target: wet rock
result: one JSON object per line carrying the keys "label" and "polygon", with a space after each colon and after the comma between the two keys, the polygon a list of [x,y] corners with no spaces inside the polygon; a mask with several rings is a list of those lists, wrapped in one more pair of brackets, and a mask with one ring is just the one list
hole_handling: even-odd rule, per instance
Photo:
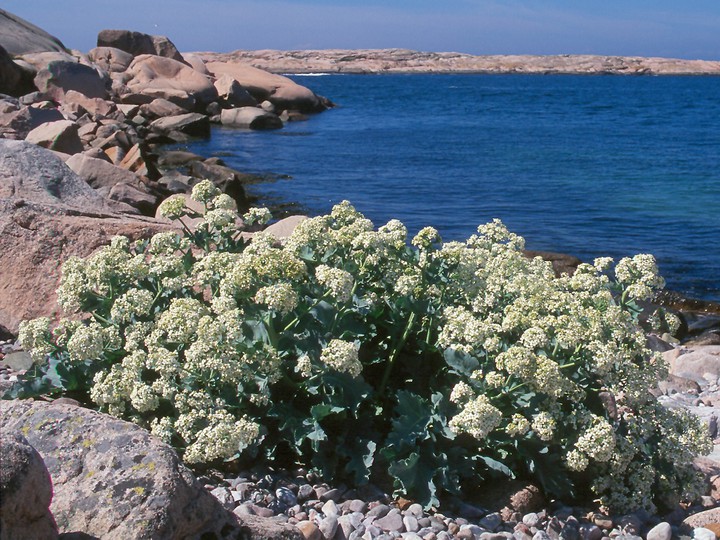
{"label": "wet rock", "polygon": [[226,126],[248,129],[261,130],[278,129],[283,127],[282,121],[277,115],[268,112],[256,107],[241,107],[236,109],[224,109],[221,113],[221,123]]}

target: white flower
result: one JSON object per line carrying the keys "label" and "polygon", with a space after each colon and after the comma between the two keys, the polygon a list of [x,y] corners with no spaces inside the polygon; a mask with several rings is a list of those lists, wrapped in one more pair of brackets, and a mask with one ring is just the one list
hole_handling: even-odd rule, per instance
{"label": "white flower", "polygon": [[180,195],[174,196],[165,199],[158,207],[158,213],[164,217],[173,220],[178,219],[187,214],[187,210],[184,197]]}
{"label": "white flower", "polygon": [[628,295],[632,298],[639,300],[645,300],[651,298],[655,291],[664,287],[665,283],[663,278],[658,275],[658,270],[654,256],[647,254],[640,254],[630,258],[624,258],[616,265],[615,272],[618,282],[626,288]]}
{"label": "white flower", "polygon": [[505,429],[508,434],[513,437],[521,436],[527,433],[530,429],[530,423],[525,417],[518,413],[515,413],[512,417],[510,421],[507,425]]}
{"label": "white flower", "polygon": [[473,400],[466,403],[462,411],[450,420],[449,425],[450,429],[456,433],[467,433],[479,440],[483,440],[492,430],[499,426],[502,420],[502,414],[497,408],[493,406],[485,395],[479,395]]}
{"label": "white flower", "polygon": [[333,339],[328,344],[321,352],[320,361],[332,369],[356,377],[362,373],[363,367],[359,359],[359,346],[357,343],[344,341],[339,339]]}
{"label": "white flower", "polygon": [[272,215],[267,208],[258,208],[254,207],[249,209],[249,211],[243,215],[243,220],[246,224],[251,225],[256,223],[262,225],[266,224],[272,219]]}
{"label": "white flower", "polygon": [[466,403],[475,397],[475,393],[469,385],[461,381],[454,386],[450,396],[450,401],[454,403],[462,405]]}
{"label": "white flower", "polygon": [[289,283],[280,283],[260,288],[254,297],[257,303],[267,305],[269,309],[276,311],[282,314],[290,313],[298,304],[298,295]]}
{"label": "white flower", "polygon": [[152,293],[145,289],[138,289],[134,288],[129,290],[115,300],[111,309],[110,314],[114,321],[121,323],[131,322],[132,320],[146,316],[149,314],[153,304],[154,298]]}
{"label": "white flower", "polygon": [[556,427],[556,422],[548,412],[541,412],[534,416],[531,425],[532,429],[541,441],[549,441],[553,438]]}
{"label": "white flower", "polygon": [[316,278],[320,284],[325,286],[329,290],[329,294],[341,303],[347,302],[351,296],[354,283],[354,278],[350,273],[344,270],[323,265],[318,265],[315,270],[315,274]]}
{"label": "white flower", "polygon": [[88,326],[79,326],[68,341],[67,348],[71,360],[76,361],[92,360],[97,359],[103,354],[103,339],[102,328],[94,322]]}
{"label": "white flower", "polygon": [[191,198],[196,201],[203,203],[209,203],[214,198],[218,196],[221,192],[210,180],[204,179],[194,186],[191,193]]}
{"label": "white flower", "polygon": [[51,334],[49,329],[50,319],[46,317],[42,317],[28,321],[22,321],[20,324],[18,337],[20,342],[25,349],[29,351],[34,363],[38,364],[45,360],[46,355],[54,350],[51,340]]}
{"label": "white flower", "polygon": [[418,232],[418,234],[410,241],[413,245],[421,249],[427,250],[440,244],[442,240],[437,230],[432,227],[425,227]]}

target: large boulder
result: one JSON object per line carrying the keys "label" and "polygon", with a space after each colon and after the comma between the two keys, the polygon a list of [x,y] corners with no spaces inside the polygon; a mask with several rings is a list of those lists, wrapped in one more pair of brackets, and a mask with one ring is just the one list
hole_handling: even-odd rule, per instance
{"label": "large boulder", "polygon": [[61,51],[65,50],[64,45],[55,37],[25,20],[0,8],[0,44],[10,55],[20,55],[33,52],[52,51]]}
{"label": "large boulder", "polygon": [[70,90],[74,90],[83,94],[88,97],[105,99],[108,95],[107,86],[107,80],[91,67],[76,62],[60,61],[53,61],[37,73],[34,80],[37,89],[50,97],[57,102],[63,101],[65,93]]}
{"label": "large boulder", "polygon": [[210,73],[219,78],[225,75],[234,79],[243,87],[259,102],[267,100],[274,104],[279,109],[289,109],[304,112],[318,112],[327,108],[327,102],[307,88],[298,84],[286,77],[261,70],[246,64],[222,62],[210,62],[206,64]]}
{"label": "large boulder", "polygon": [[48,149],[70,155],[76,154],[83,151],[83,145],[78,134],[78,125],[74,122],[67,120],[61,120],[42,124],[27,134],[26,141]]}
{"label": "large boulder", "polygon": [[246,89],[242,87],[238,81],[227,75],[224,75],[217,79],[214,84],[218,92],[220,101],[226,106],[235,107],[256,106],[258,103]]}
{"label": "large boulder", "polygon": [[0,100],[0,138],[13,139],[24,139],[34,129],[47,122],[52,122],[65,119],[59,110],[52,108],[47,109],[21,105],[18,100]]}
{"label": "large boulder", "polygon": [[151,55],[141,55],[136,57],[126,71],[129,78],[126,84],[127,89],[132,93],[145,95],[154,98],[163,98],[173,102],[189,110],[187,98],[191,98],[199,104],[207,104],[217,100],[218,96],[216,88],[207,77],[185,64],[170,58]]}
{"label": "large boulder", "polygon": [[88,58],[94,63],[106,71],[113,73],[120,73],[124,72],[133,60],[133,55],[120,49],[113,47],[98,47],[91,49],[88,53]]}
{"label": "large boulder", "polygon": [[32,78],[27,71],[23,69],[17,64],[13,60],[4,48],[0,45],[0,93],[18,97],[27,94],[34,90],[34,86],[32,82]]}
{"label": "large boulder", "polygon": [[49,509],[53,493],[51,478],[42,458],[19,431],[4,429],[0,431],[0,504],[0,538],[9,540],[23,538],[39,540],[58,539],[58,528]]}
{"label": "large boulder", "polygon": [[150,35],[135,31],[106,29],[101,31],[98,35],[97,42],[97,47],[111,47],[119,49],[135,56],[147,54],[156,55],[174,59],[181,62],[185,61],[173,43],[165,36]]}
{"label": "large boulder", "polygon": [[123,540],[131,538],[164,538],[173,539],[216,538],[221,539],[260,538],[271,530],[277,535],[265,538],[299,538],[299,534],[287,526],[278,526],[268,519],[257,523],[255,531],[221,505],[180,462],[174,450],[136,425],[93,411],[72,405],[23,400],[0,403],[0,427],[3,432],[12,430],[27,433],[27,439],[43,458],[52,478],[54,493],[51,509],[61,533],[82,533],[106,540]]}
{"label": "large boulder", "polygon": [[0,274],[0,324],[15,333],[20,321],[41,316],[56,316],[58,312],[55,291],[58,285],[62,263],[71,255],[87,256],[119,233],[134,239],[150,236],[169,227],[154,220],[120,214],[117,210],[122,206],[104,198],[71,170],[50,151],[26,142],[0,139],[0,251],[3,255],[3,270]]}
{"label": "large boulder", "polygon": [[226,126],[248,129],[260,130],[275,129],[283,128],[283,121],[276,115],[256,107],[241,107],[234,109],[224,109],[221,113],[221,123]]}
{"label": "large boulder", "polygon": [[157,119],[150,124],[150,128],[155,131],[166,134],[175,131],[198,137],[208,137],[210,134],[210,125],[208,117],[199,113],[188,113],[175,116],[168,116]]}

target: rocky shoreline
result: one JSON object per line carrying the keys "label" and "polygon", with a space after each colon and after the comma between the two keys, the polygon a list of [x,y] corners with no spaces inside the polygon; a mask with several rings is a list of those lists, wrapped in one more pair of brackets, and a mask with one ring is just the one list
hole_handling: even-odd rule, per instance
{"label": "rocky shoreline", "polygon": [[[211,121],[244,129],[273,129],[330,106],[330,102],[293,82],[219,56],[181,55],[167,38],[125,31],[103,31],[98,38],[99,47],[86,54],[66,52],[58,39],[32,32],[45,51],[0,52],[3,74],[0,101],[0,249],[9,263],[0,275],[0,335],[0,389],[32,365],[13,339],[20,320],[55,313],[55,290],[61,262],[71,255],[86,256],[117,233],[140,239],[171,226],[153,217],[160,201],[171,194],[187,193],[200,178],[209,178],[243,208],[250,204],[243,187],[254,179],[226,167],[221,160],[162,148],[166,145],[208,135]],[[196,477],[179,461],[174,451],[132,424],[85,409],[71,399],[51,401],[4,401],[0,403],[0,473],[2,538],[293,538],[309,540],[393,539],[572,540],[668,540],[685,536],[713,540],[720,529],[720,466],[713,456],[697,465],[707,476],[707,496],[660,516],[638,513],[610,517],[591,507],[577,507],[543,499],[536,487],[507,481],[497,493],[478,487],[487,500],[450,501],[446,509],[426,511],[412,501],[392,497],[382,488],[333,485],[307,471],[207,471]],[[665,350],[674,373],[651,391],[670,406],[682,406],[707,419],[711,431],[720,398],[717,334],[705,315],[689,320],[687,333],[696,340],[674,345],[652,336],[653,347]],[[546,254],[559,271],[579,262],[556,254]],[[407,66],[417,59],[413,54],[397,53]],[[299,72],[278,62],[273,70]],[[308,59],[305,70],[320,72]]]}
{"label": "rocky shoreline", "polygon": [[640,57],[585,55],[492,55],[478,56],[453,52],[425,52],[403,49],[379,49],[345,50],[333,49],[329,50],[239,50],[227,53],[201,52],[195,53],[207,62],[215,61],[248,63],[258,68],[277,73],[329,73],[386,74],[432,73],[443,74],[555,74],[602,75],[720,75],[720,61]]}

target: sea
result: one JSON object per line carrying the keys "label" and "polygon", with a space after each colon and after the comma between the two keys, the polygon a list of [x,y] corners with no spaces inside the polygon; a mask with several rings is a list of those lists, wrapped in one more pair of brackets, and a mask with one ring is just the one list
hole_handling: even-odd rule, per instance
{"label": "sea", "polygon": [[297,211],[315,216],[329,211],[334,204],[347,199],[378,226],[395,217],[405,223],[412,235],[425,225],[435,226],[445,240],[463,240],[476,232],[477,226],[498,217],[512,231],[524,237],[528,249],[568,253],[588,262],[599,256],[619,258],[640,253],[653,253],[667,282],[667,288],[697,299],[720,301],[720,77],[521,75],[366,75],[334,74],[326,75],[289,75],[297,82],[334,101],[336,107],[276,131],[245,131],[216,127],[210,139],[189,144],[188,149],[205,156],[220,155],[230,167],[276,179],[247,187],[261,205],[280,207],[294,202]]}

